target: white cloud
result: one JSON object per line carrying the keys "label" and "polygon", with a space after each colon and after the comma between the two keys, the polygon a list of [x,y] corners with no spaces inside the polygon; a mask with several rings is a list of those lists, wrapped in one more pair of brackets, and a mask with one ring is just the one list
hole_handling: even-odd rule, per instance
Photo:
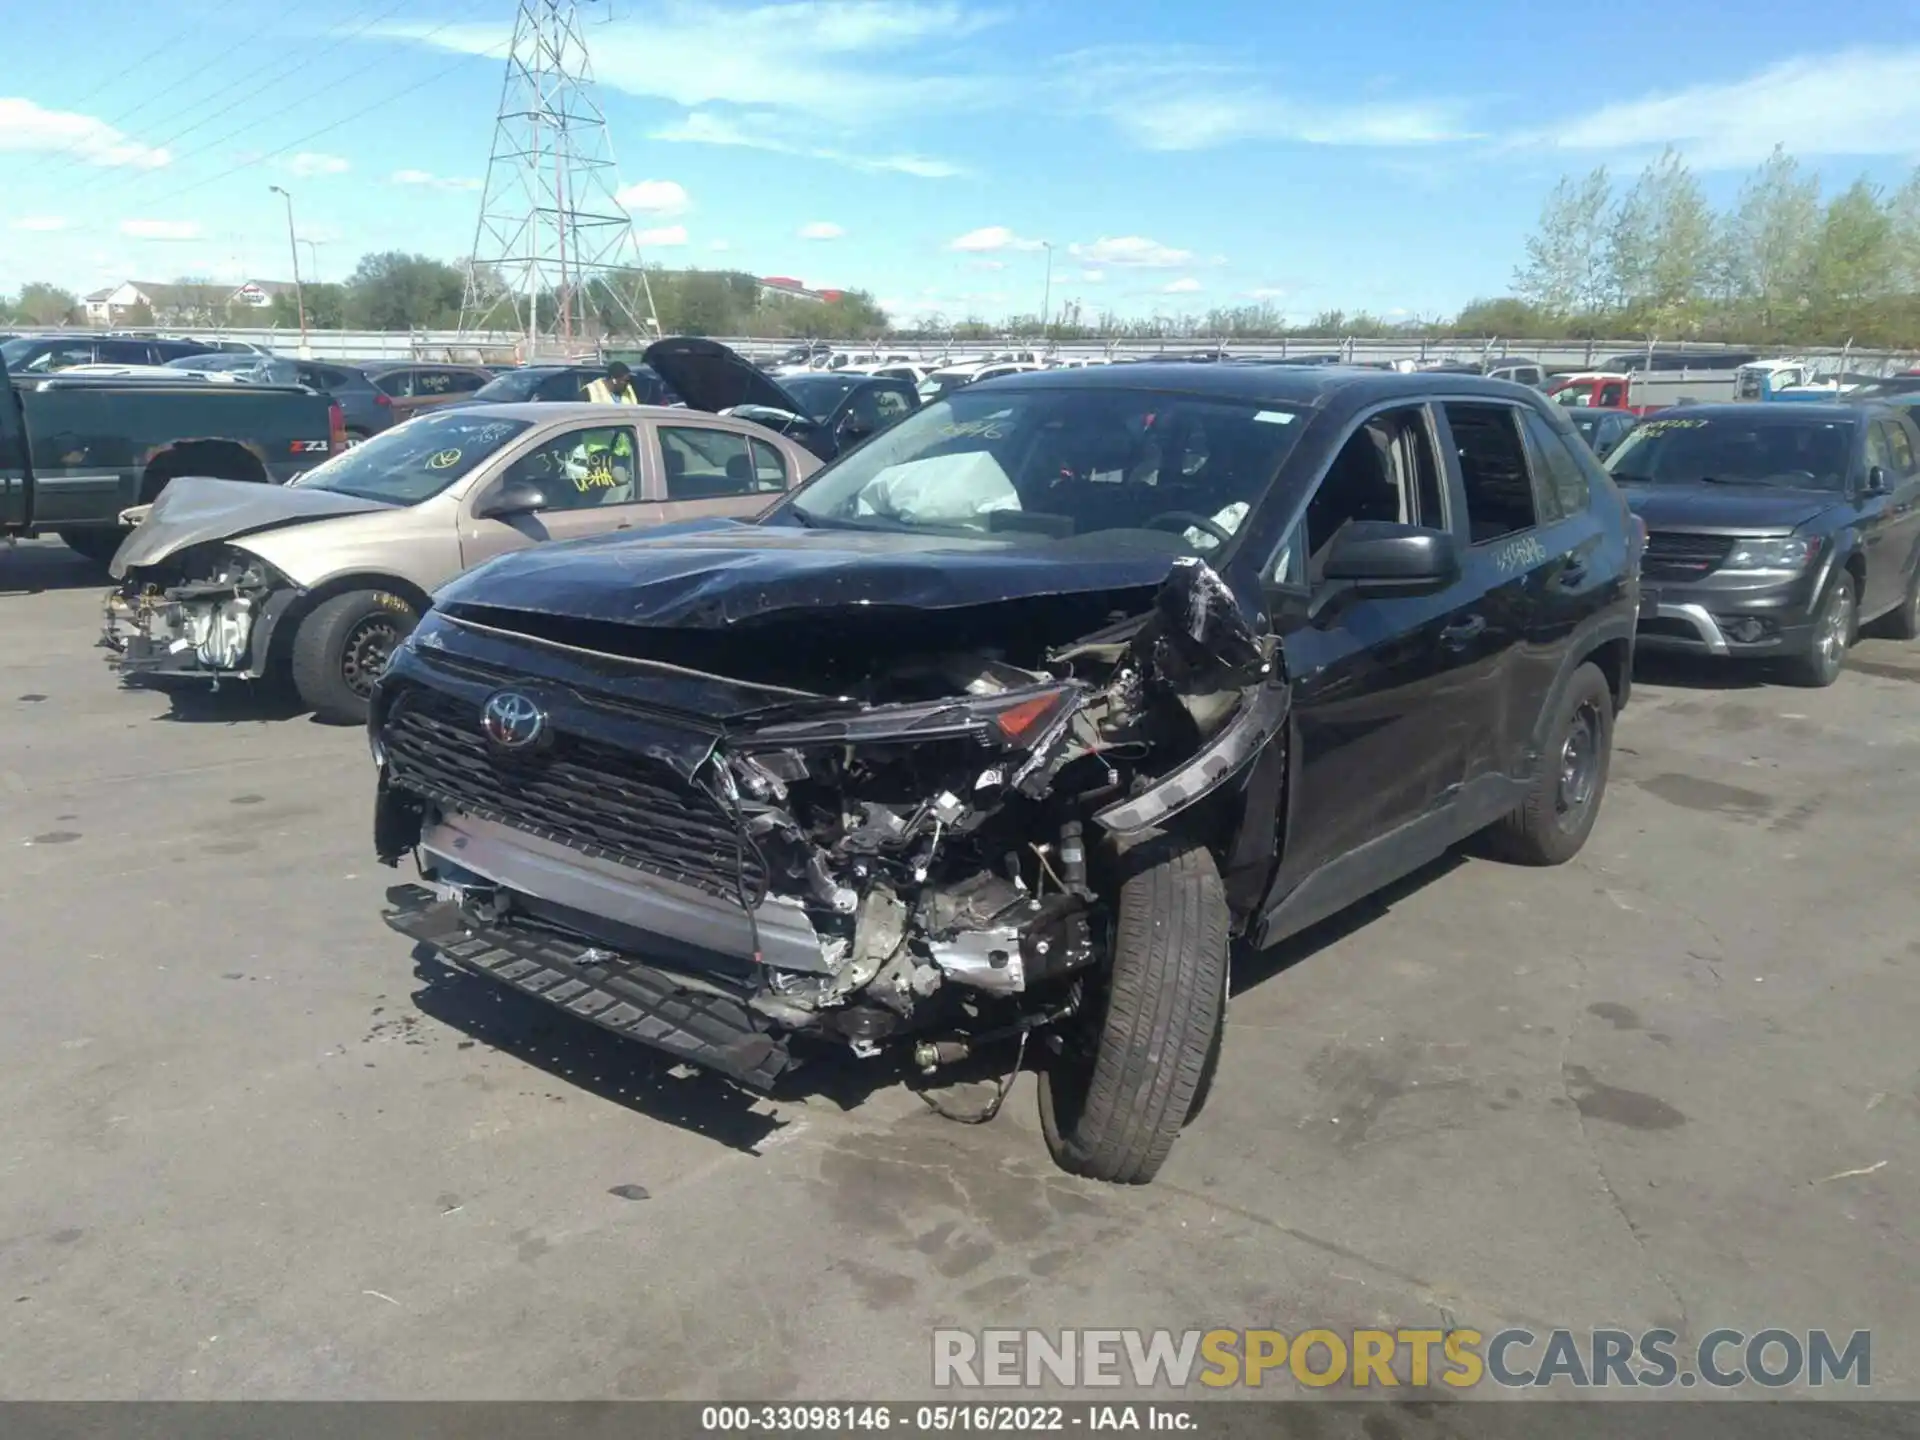
{"label": "white cloud", "polygon": [[951,241],[948,248],[964,252],[991,252],[1003,250],[1037,250],[1043,247],[1044,241],[1022,238],[1006,226],[987,226],[968,232]]}
{"label": "white cloud", "polygon": [[675,181],[647,179],[619,189],[615,194],[615,201],[630,212],[664,217],[682,214],[690,207],[690,199],[684,187]]}
{"label": "white cloud", "polygon": [[1076,244],[1069,247],[1071,256],[1095,267],[1105,266],[1151,268],[1174,268],[1190,264],[1194,258],[1192,252],[1168,246],[1142,236],[1124,236],[1113,238],[1103,237],[1089,244]]}
{"label": "white cloud", "polygon": [[923,178],[949,178],[967,173],[961,166],[943,160],[912,154],[869,154],[794,140],[792,123],[771,115],[752,114],[736,118],[724,117],[709,111],[691,111],[678,121],[651,132],[649,139],[669,143],[690,143],[756,149],[824,161],[871,173],[901,173]]}
{"label": "white cloud", "polygon": [[300,152],[289,158],[285,166],[293,175],[304,177],[341,174],[351,169],[349,160],[342,157],[318,152]]}
{"label": "white cloud", "polygon": [[1081,280],[1088,283],[1102,283],[1106,279],[1104,270],[1090,268],[1082,270],[1080,274]]}
{"label": "white cloud", "polygon": [[1162,288],[1162,293],[1169,294],[1187,294],[1199,292],[1203,289],[1201,282],[1193,277],[1184,277],[1168,284]]}
{"label": "white cloud", "polygon": [[93,115],[46,109],[25,98],[0,98],[0,153],[46,154],[96,166],[156,169],[172,163],[173,156],[165,148],[142,145]]}
{"label": "white cloud", "polygon": [[[801,4],[747,3],[730,0],[662,0],[615,23],[594,28],[593,67],[600,83],[635,95],[671,101],[688,109],[713,104],[754,107],[843,124],[851,107],[870,120],[979,102],[1004,94],[1004,83],[987,76],[953,73],[952,56],[957,43],[1000,22],[1005,14],[952,0],[807,0]],[[424,20],[382,26],[379,33],[462,54],[491,54],[510,38],[505,27],[493,24],[435,25]]]}
{"label": "white cloud", "polygon": [[709,242],[706,248],[709,252],[718,253],[729,251],[732,247],[727,239],[717,239]]}
{"label": "white cloud", "polygon": [[1194,46],[1111,46],[1078,51],[1055,60],[1061,90],[1082,110],[1102,115],[1142,148],[1157,151],[1199,150],[1243,141],[1280,141],[1336,147],[1413,146],[1469,138],[1458,102],[1436,99],[1377,103],[1321,102],[1282,94],[1263,84],[1255,67],[1235,56]]}
{"label": "white cloud", "polygon": [[687,245],[688,235],[685,225],[676,225],[640,230],[635,235],[636,243],[644,248],[654,248],[677,247]]}
{"label": "white cloud", "polygon": [[1005,262],[997,260],[976,258],[967,262],[968,268],[985,271],[997,271],[1005,268]]}
{"label": "white cloud", "polygon": [[130,219],[119,222],[120,233],[133,238],[158,241],[178,242],[198,240],[204,236],[199,224],[188,221],[172,221],[152,219]]}
{"label": "white cloud", "polygon": [[801,226],[797,233],[798,238],[811,241],[829,241],[842,238],[846,231],[840,226],[832,222],[822,221],[814,221]]}
{"label": "white cloud", "polygon": [[1787,60],[1740,79],[1702,83],[1675,92],[1608,104],[1533,138],[1562,149],[1613,152],[1660,149],[1671,142],[1691,165],[1700,169],[1743,168],[1760,164],[1780,142],[1798,156],[1913,156],[1920,127],[1920,46],[1848,50]]}
{"label": "white cloud", "polygon": [[394,172],[389,178],[390,183],[453,190],[477,191],[483,188],[485,182],[476,178],[462,178],[440,177],[420,169],[403,169]]}
{"label": "white cloud", "polygon": [[11,221],[11,228],[18,231],[41,232],[54,232],[64,230],[68,223],[64,216],[25,216]]}

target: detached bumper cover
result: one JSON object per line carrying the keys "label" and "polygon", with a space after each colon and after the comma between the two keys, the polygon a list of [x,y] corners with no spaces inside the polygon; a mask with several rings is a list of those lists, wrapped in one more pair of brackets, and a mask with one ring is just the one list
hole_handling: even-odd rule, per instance
{"label": "detached bumper cover", "polygon": [[783,1041],[761,1030],[743,1002],[688,984],[673,973],[543,929],[477,920],[422,886],[401,886],[388,893],[393,905],[383,916],[390,928],[431,948],[448,962],[506,984],[610,1030],[763,1091],[770,1087],[791,1060]]}

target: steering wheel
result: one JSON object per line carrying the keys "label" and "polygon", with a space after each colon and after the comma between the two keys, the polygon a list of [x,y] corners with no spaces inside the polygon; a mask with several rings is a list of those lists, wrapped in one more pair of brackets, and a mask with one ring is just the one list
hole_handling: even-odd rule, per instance
{"label": "steering wheel", "polygon": [[1142,528],[1184,530],[1190,528],[1197,528],[1211,535],[1223,545],[1231,543],[1232,533],[1212,519],[1196,512],[1181,510],[1172,510],[1157,514],[1142,522]]}

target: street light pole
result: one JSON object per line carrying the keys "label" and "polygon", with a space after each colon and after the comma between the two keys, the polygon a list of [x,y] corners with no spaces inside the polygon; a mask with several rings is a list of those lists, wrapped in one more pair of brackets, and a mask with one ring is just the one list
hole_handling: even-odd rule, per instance
{"label": "street light pole", "polygon": [[308,334],[298,256],[298,243],[295,229],[291,193],[279,185],[271,185],[269,190],[280,195],[285,199],[290,247],[293,264],[297,311],[300,329],[300,353],[304,358],[309,352]]}
{"label": "street light pole", "polygon": [[1049,319],[1052,257],[1054,247],[1050,241],[1041,241],[1046,254],[1045,282],[1043,292],[1043,303],[1041,315],[1043,340],[1047,337],[1050,327]]}

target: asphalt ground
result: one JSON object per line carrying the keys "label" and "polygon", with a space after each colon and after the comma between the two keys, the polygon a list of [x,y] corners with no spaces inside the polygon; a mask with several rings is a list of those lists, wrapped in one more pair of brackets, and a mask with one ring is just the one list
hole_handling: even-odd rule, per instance
{"label": "asphalt ground", "polygon": [[929,1392],[933,1327],[1264,1327],[1673,1328],[1688,1344],[1714,1328],[1871,1330],[1873,1394],[1920,1398],[1920,992],[1913,822],[1920,748],[1920,647],[1867,640],[1836,688],[1800,691],[1727,669],[1643,667],[1593,841],[1572,865],[1537,872],[1460,854],[1283,947],[1239,963],[1224,1060],[1209,1103],[1151,1187],[1109,1188],[1055,1172],[1039,1136],[1030,1076],[988,1126],[942,1121],[893,1073],[855,1063],[804,1072],[792,1095],[756,1101],[487,983],[419,963],[377,917],[392,873],[370,855],[371,768],[363,738],[229,691],[187,706],[118,686],[93,641],[102,581],[55,543],[34,542],[0,560],[0,1398],[899,1397]]}

